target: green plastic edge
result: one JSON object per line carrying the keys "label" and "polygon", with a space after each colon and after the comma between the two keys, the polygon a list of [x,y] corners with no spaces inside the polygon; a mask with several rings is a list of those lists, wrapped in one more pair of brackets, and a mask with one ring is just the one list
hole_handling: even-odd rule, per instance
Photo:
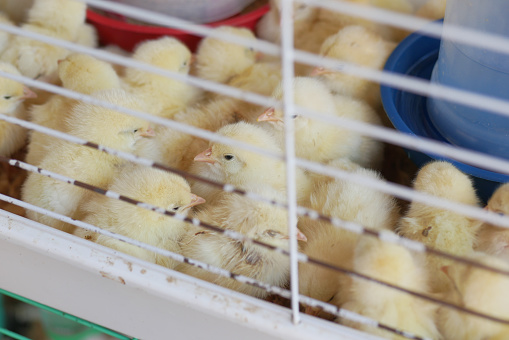
{"label": "green plastic edge", "polygon": [[0,328],[0,334],[3,334],[8,336],[14,339],[19,340],[32,340],[28,338],[11,331],[8,330],[4,328]]}
{"label": "green plastic edge", "polygon": [[[48,306],[29,299],[11,292],[5,290],[0,288],[0,293],[23,302],[42,309],[48,311],[84,325],[100,332],[114,337],[121,340],[139,340],[139,339],[127,336],[119,333],[112,330],[77,317]],[[10,336],[18,340],[30,340],[30,339],[17,334],[10,331],[4,328],[0,328],[0,333]]]}

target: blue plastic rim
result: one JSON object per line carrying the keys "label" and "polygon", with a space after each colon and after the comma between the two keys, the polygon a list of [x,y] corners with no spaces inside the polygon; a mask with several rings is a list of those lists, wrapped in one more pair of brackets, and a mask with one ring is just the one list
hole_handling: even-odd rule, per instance
{"label": "blue plastic rim", "polygon": [[[395,128],[401,132],[416,136],[424,137],[447,143],[434,127],[429,118],[427,106],[427,97],[382,85],[381,90],[382,103],[388,117]],[[399,44],[387,60],[384,70],[397,73],[429,80],[434,66],[437,60],[440,46],[440,39],[424,35],[417,32],[410,35]],[[509,182],[509,176],[475,167],[438,155],[416,151],[411,149],[405,149],[410,159],[419,167],[433,160],[444,160],[453,164],[461,171],[472,177],[479,197],[485,202],[490,198],[494,190],[502,183]]]}

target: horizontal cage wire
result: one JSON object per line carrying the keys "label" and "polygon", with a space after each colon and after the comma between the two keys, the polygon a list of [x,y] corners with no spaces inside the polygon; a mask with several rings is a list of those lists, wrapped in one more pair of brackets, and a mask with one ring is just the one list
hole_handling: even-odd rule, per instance
{"label": "horizontal cage wire", "polygon": [[[507,270],[471,259],[464,254],[458,255],[397,234],[391,231],[374,229],[362,224],[343,220],[296,204],[295,169],[301,169],[337,180],[343,180],[381,192],[412,203],[416,202],[458,214],[503,228],[509,226],[509,220],[497,212],[487,211],[478,207],[425,193],[403,185],[356,174],[324,164],[297,157],[295,153],[295,133],[292,119],[293,113],[396,146],[438,155],[507,175],[507,161],[501,158],[417,136],[412,136],[390,128],[341,117],[332,117],[294,104],[292,82],[294,77],[293,62],[323,67],[420,95],[447,100],[504,115],[508,112],[507,101],[480,94],[382,70],[377,70],[299,50],[293,50],[293,19],[291,15],[292,0],[282,0],[281,31],[281,46],[261,40],[249,40],[211,28],[153,12],[106,1],[86,0],[88,6],[117,13],[153,24],[182,29],[204,37],[214,37],[282,58],[282,85],[285,94],[281,100],[186,74],[182,74],[114,54],[23,30],[9,25],[0,24],[0,30],[16,35],[25,36],[124,66],[171,78],[212,92],[265,107],[283,109],[285,121],[284,136],[286,146],[285,153],[276,153],[187,124],[117,105],[55,85],[1,71],[0,76],[58,95],[111,109],[212,142],[233,146],[269,157],[286,163],[287,191],[288,202],[279,201],[224,182],[219,182],[99,144],[23,120],[0,114],[0,120],[73,143],[101,151],[139,165],[158,169],[218,188],[225,192],[239,194],[255,201],[259,201],[288,210],[290,249],[286,250],[254,239],[246,235],[170,211],[82,181],[7,157],[0,156],[2,163],[54,179],[181,220],[226,236],[235,241],[251,243],[289,257],[291,265],[290,290],[239,274],[142,242],[2,194],[0,200],[40,213],[98,234],[105,235],[152,252],[267,291],[290,301],[294,324],[300,322],[299,303],[325,311],[337,317],[412,339],[427,338],[335,305],[298,293],[299,279],[296,262],[311,264],[384,286],[439,305],[502,324],[509,322],[505,316],[499,317],[409,289],[308,255],[297,249],[297,216],[330,223],[333,227],[401,246],[414,252],[452,261],[500,275],[509,275]],[[384,9],[342,1],[299,0],[294,2],[328,9],[344,15],[349,15],[400,28],[504,53],[508,53],[507,39],[460,27],[453,27],[443,35],[441,24]],[[422,231],[423,236],[434,231],[432,226]]]}

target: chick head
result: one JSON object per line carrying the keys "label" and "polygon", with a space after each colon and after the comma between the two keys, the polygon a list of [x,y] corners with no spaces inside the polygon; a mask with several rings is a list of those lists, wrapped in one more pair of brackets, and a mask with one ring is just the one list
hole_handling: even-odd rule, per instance
{"label": "chick head", "polygon": [[[318,13],[318,8],[311,5],[302,3],[294,2],[293,5],[293,13],[292,17],[294,22],[298,24],[302,22],[311,22],[317,17]],[[281,0],[270,0],[269,2],[272,8],[276,8],[277,19],[280,20],[281,6]]]}
{"label": "chick head", "polygon": [[[118,176],[114,180],[109,189],[125,196],[166,210],[177,214],[186,215],[191,207],[205,202],[204,199],[191,193],[190,187],[186,180],[181,176],[157,169],[134,165],[128,165],[123,168]],[[171,221],[172,218],[166,215],[139,207],[134,208],[135,214],[125,214],[126,219],[136,219],[144,221],[139,225],[152,225],[166,221]],[[115,204],[121,207],[128,203],[116,200]],[[118,211],[125,211],[124,208]]]}
{"label": "chick head", "polygon": [[[387,58],[395,47],[395,43],[386,41],[379,35],[360,25],[350,25],[343,28],[333,35],[328,37],[321,46],[320,51],[320,55],[330,58],[337,59],[346,62],[377,69],[381,69],[384,65]],[[328,69],[321,67],[317,67],[312,72],[312,76],[322,75],[329,78],[338,77],[346,77],[347,75],[341,72]]]}
{"label": "chick head", "polygon": [[[279,248],[288,249],[289,245],[288,217],[286,209],[264,202],[255,200],[248,197],[236,194],[223,196],[221,207],[217,209],[225,209],[222,213],[221,225],[226,229],[230,229],[243,234],[250,238]],[[273,189],[267,186],[261,185],[255,193],[265,198],[269,197],[272,198],[276,195],[281,199],[279,201],[285,199],[281,193],[275,193]],[[252,244],[244,243],[245,248],[255,247],[261,252],[270,252],[271,250]],[[304,234],[297,229],[297,239],[301,241],[306,241],[307,239]]]}
{"label": "chick head", "polygon": [[[184,44],[177,39],[165,36],[161,38],[140,43],[136,48],[133,55],[133,59],[167,70],[188,75],[191,63],[191,52]],[[154,81],[155,73],[148,72],[135,68],[127,68],[125,75],[127,81],[138,86],[141,86]],[[168,79],[167,77],[159,76],[163,79]]]}
{"label": "chick head", "polygon": [[487,204],[486,209],[493,212],[505,215],[509,215],[509,184],[507,183],[498,187],[489,200]]}
{"label": "chick head", "polygon": [[[225,176],[227,183],[235,185],[242,185],[248,182],[264,183],[273,181],[284,172],[278,171],[283,169],[284,163],[280,161],[256,152],[249,151],[242,148],[219,143],[220,142],[211,142],[208,149],[196,156],[193,160],[209,163],[211,171]],[[244,122],[240,122],[224,126],[216,132],[218,135],[233,139],[273,152],[281,152],[277,142],[271,134],[259,126]],[[283,176],[279,180],[284,181]]]}
{"label": "chick head", "polygon": [[[239,74],[251,66],[256,63],[256,52],[253,47],[248,47],[212,37],[209,37],[202,40],[197,50],[196,57],[196,72],[198,77],[209,80],[225,83],[234,76]],[[226,33],[255,41],[254,33],[248,29],[229,26],[222,26],[215,29],[219,32]]]}
{"label": "chick head", "polygon": [[[35,98],[37,95],[26,86],[14,80],[8,78],[0,77],[0,113],[4,114],[8,114],[14,111],[22,101],[28,98]],[[11,74],[20,76],[20,73],[15,67],[8,63],[0,62],[0,71]]]}
{"label": "chick head", "polygon": [[[70,132],[76,136],[101,145],[128,152],[134,150],[136,142],[141,138],[154,136],[154,132],[151,128],[149,122],[139,118],[122,113],[116,110],[83,102],[80,102],[73,107],[70,115],[66,122]],[[142,112],[145,112],[145,102],[121,89],[110,89],[93,93],[92,96],[98,100],[104,101],[124,108]]]}
{"label": "chick head", "polygon": [[414,189],[423,192],[436,196],[470,205],[477,205],[479,201],[474,188],[473,183],[470,177],[463,173],[450,163],[445,161],[432,161],[421,168],[417,174],[413,184]]}
{"label": "chick head", "polygon": [[[325,115],[333,115],[336,108],[334,98],[327,86],[318,80],[307,77],[295,77],[293,84],[294,104],[297,106],[294,113],[291,117],[294,121],[294,127],[296,132],[309,126],[309,124],[315,121],[311,118],[299,114],[299,107]],[[284,117],[283,109],[272,107],[266,110],[263,114],[258,117],[259,122],[264,121],[271,122],[279,129],[283,129]],[[284,93],[282,82],[274,91],[272,95],[273,98],[280,101],[283,99]]]}
{"label": "chick head", "polygon": [[62,82],[63,87],[81,93],[88,94],[105,89],[116,88],[120,87],[120,82],[119,78],[111,64],[97,59],[91,56],[84,54],[74,53],[58,62],[58,75]]}

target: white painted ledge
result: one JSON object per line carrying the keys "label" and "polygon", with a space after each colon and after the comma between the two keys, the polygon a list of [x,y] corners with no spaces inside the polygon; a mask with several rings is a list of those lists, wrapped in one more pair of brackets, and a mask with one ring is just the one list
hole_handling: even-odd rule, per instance
{"label": "white painted ledge", "polygon": [[333,323],[303,314],[300,325],[293,325],[289,309],[226,289],[109,249],[1,210],[0,211],[0,288],[4,289],[122,333],[144,340],[179,339],[240,339],[244,340],[275,339],[380,339]]}

